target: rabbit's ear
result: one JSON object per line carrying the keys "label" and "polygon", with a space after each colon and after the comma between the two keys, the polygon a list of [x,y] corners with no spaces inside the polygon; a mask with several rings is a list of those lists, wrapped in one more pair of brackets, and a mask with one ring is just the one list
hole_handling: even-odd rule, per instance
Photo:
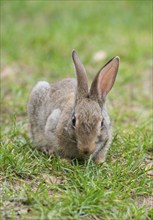
{"label": "rabbit's ear", "polygon": [[90,97],[94,99],[98,99],[101,103],[103,99],[104,101],[105,99],[105,98],[108,93],[111,89],[112,88],[115,81],[119,66],[119,57],[114,57],[116,58],[113,58],[107,63],[102,68],[98,73],[95,78],[91,86],[90,93]]}
{"label": "rabbit's ear", "polygon": [[76,72],[77,80],[77,99],[83,98],[88,96],[88,82],[86,73],[85,69],[78,56],[76,52],[74,51],[76,50],[73,50],[72,55],[73,60]]}

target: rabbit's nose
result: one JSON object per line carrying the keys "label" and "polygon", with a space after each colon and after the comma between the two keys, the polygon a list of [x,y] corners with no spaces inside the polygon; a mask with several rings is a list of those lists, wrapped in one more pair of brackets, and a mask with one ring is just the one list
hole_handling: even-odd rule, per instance
{"label": "rabbit's nose", "polygon": [[83,150],[83,152],[86,156],[87,155],[90,153],[88,149],[84,149],[86,150]]}
{"label": "rabbit's nose", "polygon": [[87,156],[93,153],[94,149],[95,149],[95,145],[93,144],[91,144],[87,146],[81,143],[81,145],[79,142],[78,148],[81,154],[83,154]]}

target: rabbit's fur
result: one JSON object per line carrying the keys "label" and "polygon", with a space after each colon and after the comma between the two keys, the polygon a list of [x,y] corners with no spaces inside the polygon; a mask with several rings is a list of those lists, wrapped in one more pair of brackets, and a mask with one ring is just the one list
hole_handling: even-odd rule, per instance
{"label": "rabbit's fur", "polygon": [[98,73],[93,81],[90,90],[88,87],[87,76],[84,67],[75,51],[73,51],[72,56],[76,72],[77,80],[69,78],[50,84],[44,81],[38,82],[31,92],[30,99],[28,105],[28,112],[31,135],[35,146],[39,149],[50,155],[53,154],[69,160],[76,158],[80,159],[84,159],[91,156],[96,163],[100,163],[105,162],[106,154],[110,146],[112,137],[110,120],[106,109],[105,102],[107,93],[109,92],[113,85],[116,77],[119,65],[119,58],[117,57],[110,60]]}

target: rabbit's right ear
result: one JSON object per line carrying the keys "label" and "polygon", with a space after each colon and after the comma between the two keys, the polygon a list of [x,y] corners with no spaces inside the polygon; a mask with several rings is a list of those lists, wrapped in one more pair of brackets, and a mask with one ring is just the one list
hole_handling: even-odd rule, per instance
{"label": "rabbit's right ear", "polygon": [[90,98],[95,99],[93,100],[98,100],[98,101],[101,105],[104,100],[105,100],[106,96],[113,86],[113,85],[115,81],[119,66],[119,57],[116,57],[112,59],[107,63],[102,68],[98,73],[95,78],[91,86],[90,93]]}
{"label": "rabbit's right ear", "polygon": [[77,100],[83,98],[87,97],[88,95],[88,82],[86,73],[85,69],[78,56],[76,52],[74,51],[76,50],[73,50],[72,55],[73,60],[76,72],[77,80],[77,92],[76,97],[77,95]]}

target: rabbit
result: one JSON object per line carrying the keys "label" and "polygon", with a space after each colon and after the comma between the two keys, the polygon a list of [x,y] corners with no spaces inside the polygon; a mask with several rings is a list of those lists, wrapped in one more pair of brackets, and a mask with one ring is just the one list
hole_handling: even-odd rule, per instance
{"label": "rabbit", "polygon": [[58,157],[69,160],[77,159],[80,160],[84,160],[90,157],[96,164],[100,164],[105,161],[107,152],[110,147],[112,139],[112,129],[110,119],[106,107],[106,96],[113,86],[115,81],[119,66],[119,57],[117,56],[113,58],[103,66],[95,77],[89,89],[89,86],[85,69],[74,49],[72,52],[72,57],[76,73],[76,79],[68,78],[61,80],[51,84],[45,81],[38,82],[32,91],[30,96],[27,109],[31,134],[34,146],[49,155],[55,155]]}

